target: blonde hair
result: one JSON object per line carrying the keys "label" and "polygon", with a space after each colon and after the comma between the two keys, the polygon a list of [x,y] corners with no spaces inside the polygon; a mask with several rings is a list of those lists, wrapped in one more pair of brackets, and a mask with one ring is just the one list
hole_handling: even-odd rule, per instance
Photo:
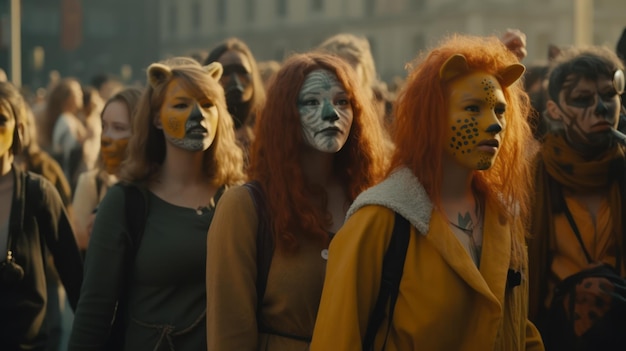
{"label": "blonde hair", "polygon": [[213,102],[218,110],[218,124],[215,138],[212,144],[204,153],[203,162],[204,170],[215,185],[236,184],[244,180],[242,153],[236,142],[232,120],[226,108],[224,92],[221,86],[199,63],[191,59],[179,57],[160,62],[171,70],[171,74],[161,83],[157,85],[148,84],[141,97],[133,118],[133,133],[129,141],[127,158],[121,165],[119,177],[122,181],[141,183],[149,182],[160,168],[165,158],[166,149],[163,131],[154,125],[154,118],[159,112],[164,101],[168,85],[172,80],[177,79],[188,92],[197,97],[207,98]]}
{"label": "blonde hair", "polygon": [[356,70],[357,66],[362,67],[363,73],[361,84],[367,89],[371,89],[377,80],[375,64],[368,39],[365,37],[347,33],[340,33],[328,38],[317,47],[317,51],[330,54],[335,55],[345,60]]}

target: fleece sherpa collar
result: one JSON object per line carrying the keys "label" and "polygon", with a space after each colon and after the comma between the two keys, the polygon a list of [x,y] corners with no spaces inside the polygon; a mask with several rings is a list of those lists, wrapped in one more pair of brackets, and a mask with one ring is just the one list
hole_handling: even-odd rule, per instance
{"label": "fleece sherpa collar", "polygon": [[379,184],[365,191],[358,196],[350,207],[346,216],[346,220],[355,212],[360,208],[369,205],[378,205],[386,207],[398,213],[408,220],[418,231],[424,235],[428,233],[430,219],[433,206],[426,191],[412,172],[407,168],[400,168],[391,174],[389,177]]}

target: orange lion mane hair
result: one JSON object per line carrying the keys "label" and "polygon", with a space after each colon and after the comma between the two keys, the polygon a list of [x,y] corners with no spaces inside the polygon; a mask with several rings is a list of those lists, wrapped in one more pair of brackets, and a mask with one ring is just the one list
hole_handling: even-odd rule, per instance
{"label": "orange lion mane hair", "polygon": [[[396,146],[395,152],[392,158],[390,172],[399,167],[409,167],[420,181],[436,207],[440,206],[440,192],[442,181],[442,165],[444,138],[447,125],[447,83],[442,83],[439,74],[440,68],[453,54],[461,54],[465,56],[470,71],[482,71],[492,75],[502,81],[497,72],[519,61],[496,37],[479,37],[456,34],[446,38],[435,48],[417,59],[397,100],[393,132],[393,140]],[[523,89],[523,82],[519,80],[503,90],[507,104],[505,117],[506,125],[499,153],[493,166],[487,170],[473,172],[474,187],[487,198],[500,205],[500,212],[509,220],[522,219],[525,225],[529,210],[529,201],[532,181],[530,161],[532,156],[530,150],[531,131],[527,121],[530,109],[528,96]]]}
{"label": "orange lion mane hair", "polygon": [[[367,95],[358,84],[356,74],[350,66],[339,58],[330,55],[312,52],[304,54],[295,54],[284,62],[268,88],[265,106],[255,127],[255,139],[251,148],[251,162],[248,174],[250,179],[258,181],[266,196],[275,240],[279,249],[294,252],[298,246],[297,236],[301,234],[328,243],[328,234],[325,229],[331,222],[330,216],[325,209],[327,201],[326,195],[319,185],[307,183],[302,170],[301,155],[304,145],[301,122],[297,104],[299,93],[307,75],[315,70],[323,69],[334,73],[347,92],[353,111],[353,121],[349,137],[345,145],[334,157],[334,172],[347,189],[348,201],[353,201],[359,193],[378,182],[384,173],[383,136],[381,129],[373,127],[379,125]],[[308,199],[317,198],[314,202]]]}

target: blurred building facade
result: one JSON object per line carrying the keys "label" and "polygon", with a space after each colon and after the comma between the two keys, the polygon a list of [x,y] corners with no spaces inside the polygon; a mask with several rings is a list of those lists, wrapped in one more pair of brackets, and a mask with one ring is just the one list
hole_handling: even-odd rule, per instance
{"label": "blurred building facade", "polygon": [[[75,76],[87,85],[95,74],[105,73],[115,75],[131,83],[135,79],[145,80],[143,69],[159,55],[159,39],[157,33],[159,15],[154,0],[22,0],[21,4],[22,58],[22,85],[32,88],[44,87],[48,84],[50,72],[57,71],[63,76]],[[8,72],[10,36],[8,32],[10,20],[9,13],[9,1],[0,1],[0,66]]]}
{"label": "blurred building facade", "polygon": [[622,0],[369,0],[159,0],[159,16],[160,56],[188,55],[194,52],[207,51],[224,38],[236,36],[247,42],[258,60],[281,60],[291,52],[302,52],[314,47],[327,37],[339,32],[349,32],[367,37],[370,41],[379,76],[385,80],[405,75],[404,65],[447,34],[456,32],[479,35],[498,35],[508,28],[519,28],[527,34],[528,56],[523,63],[530,64],[546,62],[549,44],[565,46],[586,42],[590,44],[604,44],[613,49],[626,23],[626,1]]}
{"label": "blurred building facade", "polygon": [[[405,76],[405,67],[419,52],[427,49],[447,34],[457,32],[480,35],[498,35],[508,28],[519,28],[528,35],[528,56],[523,63],[530,64],[546,62],[548,44],[564,46],[586,41],[592,44],[604,44],[613,49],[626,23],[626,0],[312,0],[22,0],[22,83],[31,87],[47,86],[50,72],[56,70],[63,76],[76,76],[86,84],[97,73],[107,73],[120,76],[127,82],[144,81],[145,67],[156,60],[177,55],[205,54],[216,44],[227,37],[236,36],[247,42],[258,60],[281,60],[290,53],[309,50],[331,35],[341,32],[349,32],[367,37],[370,42],[380,78],[388,81],[397,76]],[[0,1],[0,67],[9,72],[9,1]]]}

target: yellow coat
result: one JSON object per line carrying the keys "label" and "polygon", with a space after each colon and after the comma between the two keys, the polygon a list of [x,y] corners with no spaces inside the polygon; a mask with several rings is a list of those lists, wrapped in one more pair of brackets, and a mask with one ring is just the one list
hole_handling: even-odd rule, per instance
{"label": "yellow coat", "polygon": [[[348,214],[353,213],[331,243],[325,283],[311,346],[311,351],[343,350],[360,350],[369,317],[375,303],[380,285],[383,258],[394,226],[394,210],[412,222],[411,235],[392,325],[386,345],[388,351],[433,350],[543,350],[540,336],[535,327],[527,319],[528,282],[525,278],[527,269],[524,262],[522,284],[512,288],[506,288],[507,274],[510,264],[512,235],[510,225],[501,222],[492,205],[486,204],[482,256],[479,270],[439,213],[433,210],[426,194],[410,171],[405,169],[397,172],[380,185],[369,190],[357,198]],[[381,350],[388,322],[385,318],[375,340],[375,350]]]}

